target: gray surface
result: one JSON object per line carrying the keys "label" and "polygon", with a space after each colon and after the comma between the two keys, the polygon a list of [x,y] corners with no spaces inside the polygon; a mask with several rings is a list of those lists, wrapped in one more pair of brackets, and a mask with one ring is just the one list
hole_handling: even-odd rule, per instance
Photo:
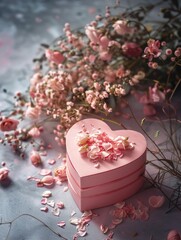
{"label": "gray surface", "polygon": [[[32,73],[32,60],[36,55],[39,50],[40,43],[50,43],[55,38],[62,34],[62,29],[65,22],[69,22],[74,28],[84,25],[93,19],[93,15],[88,13],[88,7],[96,7],[98,13],[103,12],[103,7],[107,4],[114,2],[113,0],[100,1],[94,0],[77,0],[71,1],[65,0],[43,1],[31,0],[33,1],[13,0],[0,0],[0,62],[0,109],[4,108],[8,100],[12,100],[14,91],[22,90],[27,88],[29,79]],[[28,159],[23,160],[16,156],[7,148],[0,146],[1,153],[0,162],[5,161],[10,169],[10,180],[8,184],[0,184],[0,218],[3,222],[9,221],[23,213],[30,213],[42,220],[55,230],[68,239],[72,239],[72,237],[76,231],[75,227],[69,223],[70,215],[73,210],[76,212],[76,216],[80,218],[81,214],[77,208],[69,192],[63,193],[63,186],[57,186],[52,189],[54,201],[62,200],[65,204],[65,209],[61,210],[61,215],[58,217],[53,216],[51,212],[46,213],[39,211],[40,205],[41,193],[46,189],[37,188],[34,182],[29,182],[26,180],[28,175],[33,175],[37,176],[37,169],[31,166]],[[180,222],[181,218],[180,213],[174,211],[169,214],[165,214],[168,204],[166,203],[162,209],[151,211],[149,220],[145,222],[127,220],[122,224],[116,228],[113,240],[130,240],[134,239],[139,240],[149,240],[152,235],[154,240],[165,239],[169,230],[173,228],[181,229]],[[8,240],[51,240],[61,239],[54,235],[34,219],[24,217],[13,224]],[[102,240],[107,237],[99,231],[99,225],[108,223],[110,219],[109,208],[104,208],[94,211],[100,215],[93,219],[87,229],[88,235],[82,239],[92,240]],[[152,194],[154,190],[150,189],[136,195],[132,200],[141,199],[146,202],[148,197]],[[0,225],[0,240],[6,239],[8,227],[4,225]],[[56,223],[61,220],[67,221],[65,229],[57,228]],[[61,150],[57,148],[49,151],[49,156],[56,157]],[[125,6],[132,4],[136,5],[136,1],[122,1],[120,2]],[[3,89],[7,89],[7,93],[4,93]],[[150,126],[155,129],[157,126]]]}

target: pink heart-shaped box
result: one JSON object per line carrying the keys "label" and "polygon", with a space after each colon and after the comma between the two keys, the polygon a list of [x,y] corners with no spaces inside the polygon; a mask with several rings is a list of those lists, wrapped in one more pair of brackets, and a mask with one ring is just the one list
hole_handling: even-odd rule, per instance
{"label": "pink heart-shaped box", "polygon": [[[121,201],[129,197],[138,191],[141,187],[143,183],[143,174],[145,169],[146,151],[147,144],[144,136],[138,132],[130,130],[120,130],[112,131],[106,123],[98,119],[88,118],[90,119],[85,119],[78,122],[71,127],[66,136],[67,160],[67,173],[69,188],[74,199],[81,211],[106,206]],[[113,162],[101,161],[99,168],[96,168],[93,163],[88,158],[84,157],[80,154],[77,142],[78,132],[79,134],[82,130],[83,125],[90,133],[93,128],[99,129],[114,138],[120,136],[129,137],[129,141],[136,144],[133,150],[126,150],[125,154],[119,159]]]}

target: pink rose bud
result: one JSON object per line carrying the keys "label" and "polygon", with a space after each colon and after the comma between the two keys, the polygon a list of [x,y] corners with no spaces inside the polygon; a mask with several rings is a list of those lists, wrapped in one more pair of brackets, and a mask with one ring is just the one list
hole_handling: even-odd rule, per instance
{"label": "pink rose bud", "polygon": [[142,50],[138,44],[133,42],[126,42],[122,47],[122,49],[123,53],[129,57],[138,57],[142,54]]}
{"label": "pink rose bud", "polygon": [[37,166],[41,164],[41,158],[38,152],[34,151],[33,150],[30,157],[31,163],[35,166]]}
{"label": "pink rose bud", "polygon": [[99,43],[99,34],[96,28],[95,28],[91,26],[87,26],[85,29],[85,32],[90,41],[95,44]]}
{"label": "pink rose bud", "polygon": [[102,36],[100,39],[100,44],[103,48],[107,48],[109,44],[109,40],[107,36]]}
{"label": "pink rose bud", "polygon": [[55,176],[59,177],[62,182],[67,180],[66,165],[62,165],[58,167],[55,171]]}
{"label": "pink rose bud", "polygon": [[4,132],[5,131],[9,131],[16,130],[17,126],[19,123],[19,121],[13,119],[7,118],[8,119],[3,119],[0,123],[0,130]]}
{"label": "pink rose bud", "polygon": [[2,167],[4,168],[0,168],[0,181],[4,180],[8,178],[9,169],[6,167]]}
{"label": "pink rose bud", "polygon": [[135,30],[133,29],[135,28],[131,27],[128,26],[128,22],[125,20],[120,20],[116,21],[113,25],[114,30],[118,33],[116,34],[122,35],[129,34],[133,34]]}
{"label": "pink rose bud", "polygon": [[62,63],[63,62],[65,58],[62,53],[61,53],[58,51],[54,51],[50,49],[46,49],[45,54],[46,58],[50,61],[56,63],[57,65]]}
{"label": "pink rose bud", "polygon": [[99,56],[101,60],[106,61],[110,61],[112,58],[112,54],[107,51],[103,51],[99,53]]}

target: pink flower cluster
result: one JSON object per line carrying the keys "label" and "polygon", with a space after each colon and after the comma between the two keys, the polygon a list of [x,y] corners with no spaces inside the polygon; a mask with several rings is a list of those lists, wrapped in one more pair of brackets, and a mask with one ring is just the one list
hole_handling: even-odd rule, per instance
{"label": "pink flower cluster", "polygon": [[92,162],[109,161],[115,161],[122,157],[125,151],[125,150],[134,148],[134,144],[129,142],[127,137],[119,136],[115,137],[115,138],[110,136],[106,133],[101,131],[102,130],[93,129],[91,133],[87,131],[83,131],[78,134],[77,139],[77,143],[79,147],[79,152],[89,158]]}
{"label": "pink flower cluster", "polygon": [[[138,29],[130,25],[126,19],[115,20],[111,17],[109,9],[107,9],[105,23],[103,17],[97,16],[94,21],[87,25],[81,33],[72,31],[70,26],[67,22],[64,27],[65,37],[58,41],[56,49],[48,48],[45,51],[45,56],[51,68],[45,73],[41,70],[35,73],[30,82],[30,89],[31,103],[26,111],[26,116],[30,118],[37,118],[43,111],[51,118],[60,122],[54,132],[56,136],[55,140],[61,143],[66,129],[70,128],[74,123],[81,119],[82,114],[93,111],[109,113],[113,111],[110,99],[122,97],[128,93],[130,88],[140,83],[145,77],[145,73],[143,69],[135,69],[127,68],[124,59],[127,59],[130,63],[142,55],[143,49],[141,45],[133,40],[130,40]],[[104,22],[104,25],[101,26],[100,22]],[[36,107],[31,106],[33,102]]]}
{"label": "pink flower cluster", "polygon": [[156,69],[158,68],[160,64],[156,59],[159,60],[159,59],[163,61],[167,60],[171,60],[171,62],[179,61],[179,60],[181,56],[181,47],[177,47],[174,51],[168,47],[167,48],[167,43],[164,41],[160,42],[159,40],[151,39],[150,38],[147,42],[147,46],[144,50],[144,54],[143,57],[149,60],[148,65],[151,68]]}

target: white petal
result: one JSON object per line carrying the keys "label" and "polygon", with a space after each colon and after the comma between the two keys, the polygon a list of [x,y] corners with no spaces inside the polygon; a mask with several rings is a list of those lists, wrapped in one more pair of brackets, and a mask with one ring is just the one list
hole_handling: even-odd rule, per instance
{"label": "white petal", "polygon": [[42,194],[42,197],[49,198],[51,195],[52,197],[52,192],[48,190],[46,192],[45,190]]}
{"label": "white petal", "polygon": [[60,221],[57,225],[60,227],[64,227],[66,225],[64,221]]}
{"label": "white petal", "polygon": [[60,210],[57,206],[57,208],[54,208],[52,211],[53,215],[58,216],[60,215]]}
{"label": "white petal", "polygon": [[47,205],[51,206],[49,207],[54,207],[55,205],[55,201],[53,200],[49,200],[48,202],[47,200]]}

